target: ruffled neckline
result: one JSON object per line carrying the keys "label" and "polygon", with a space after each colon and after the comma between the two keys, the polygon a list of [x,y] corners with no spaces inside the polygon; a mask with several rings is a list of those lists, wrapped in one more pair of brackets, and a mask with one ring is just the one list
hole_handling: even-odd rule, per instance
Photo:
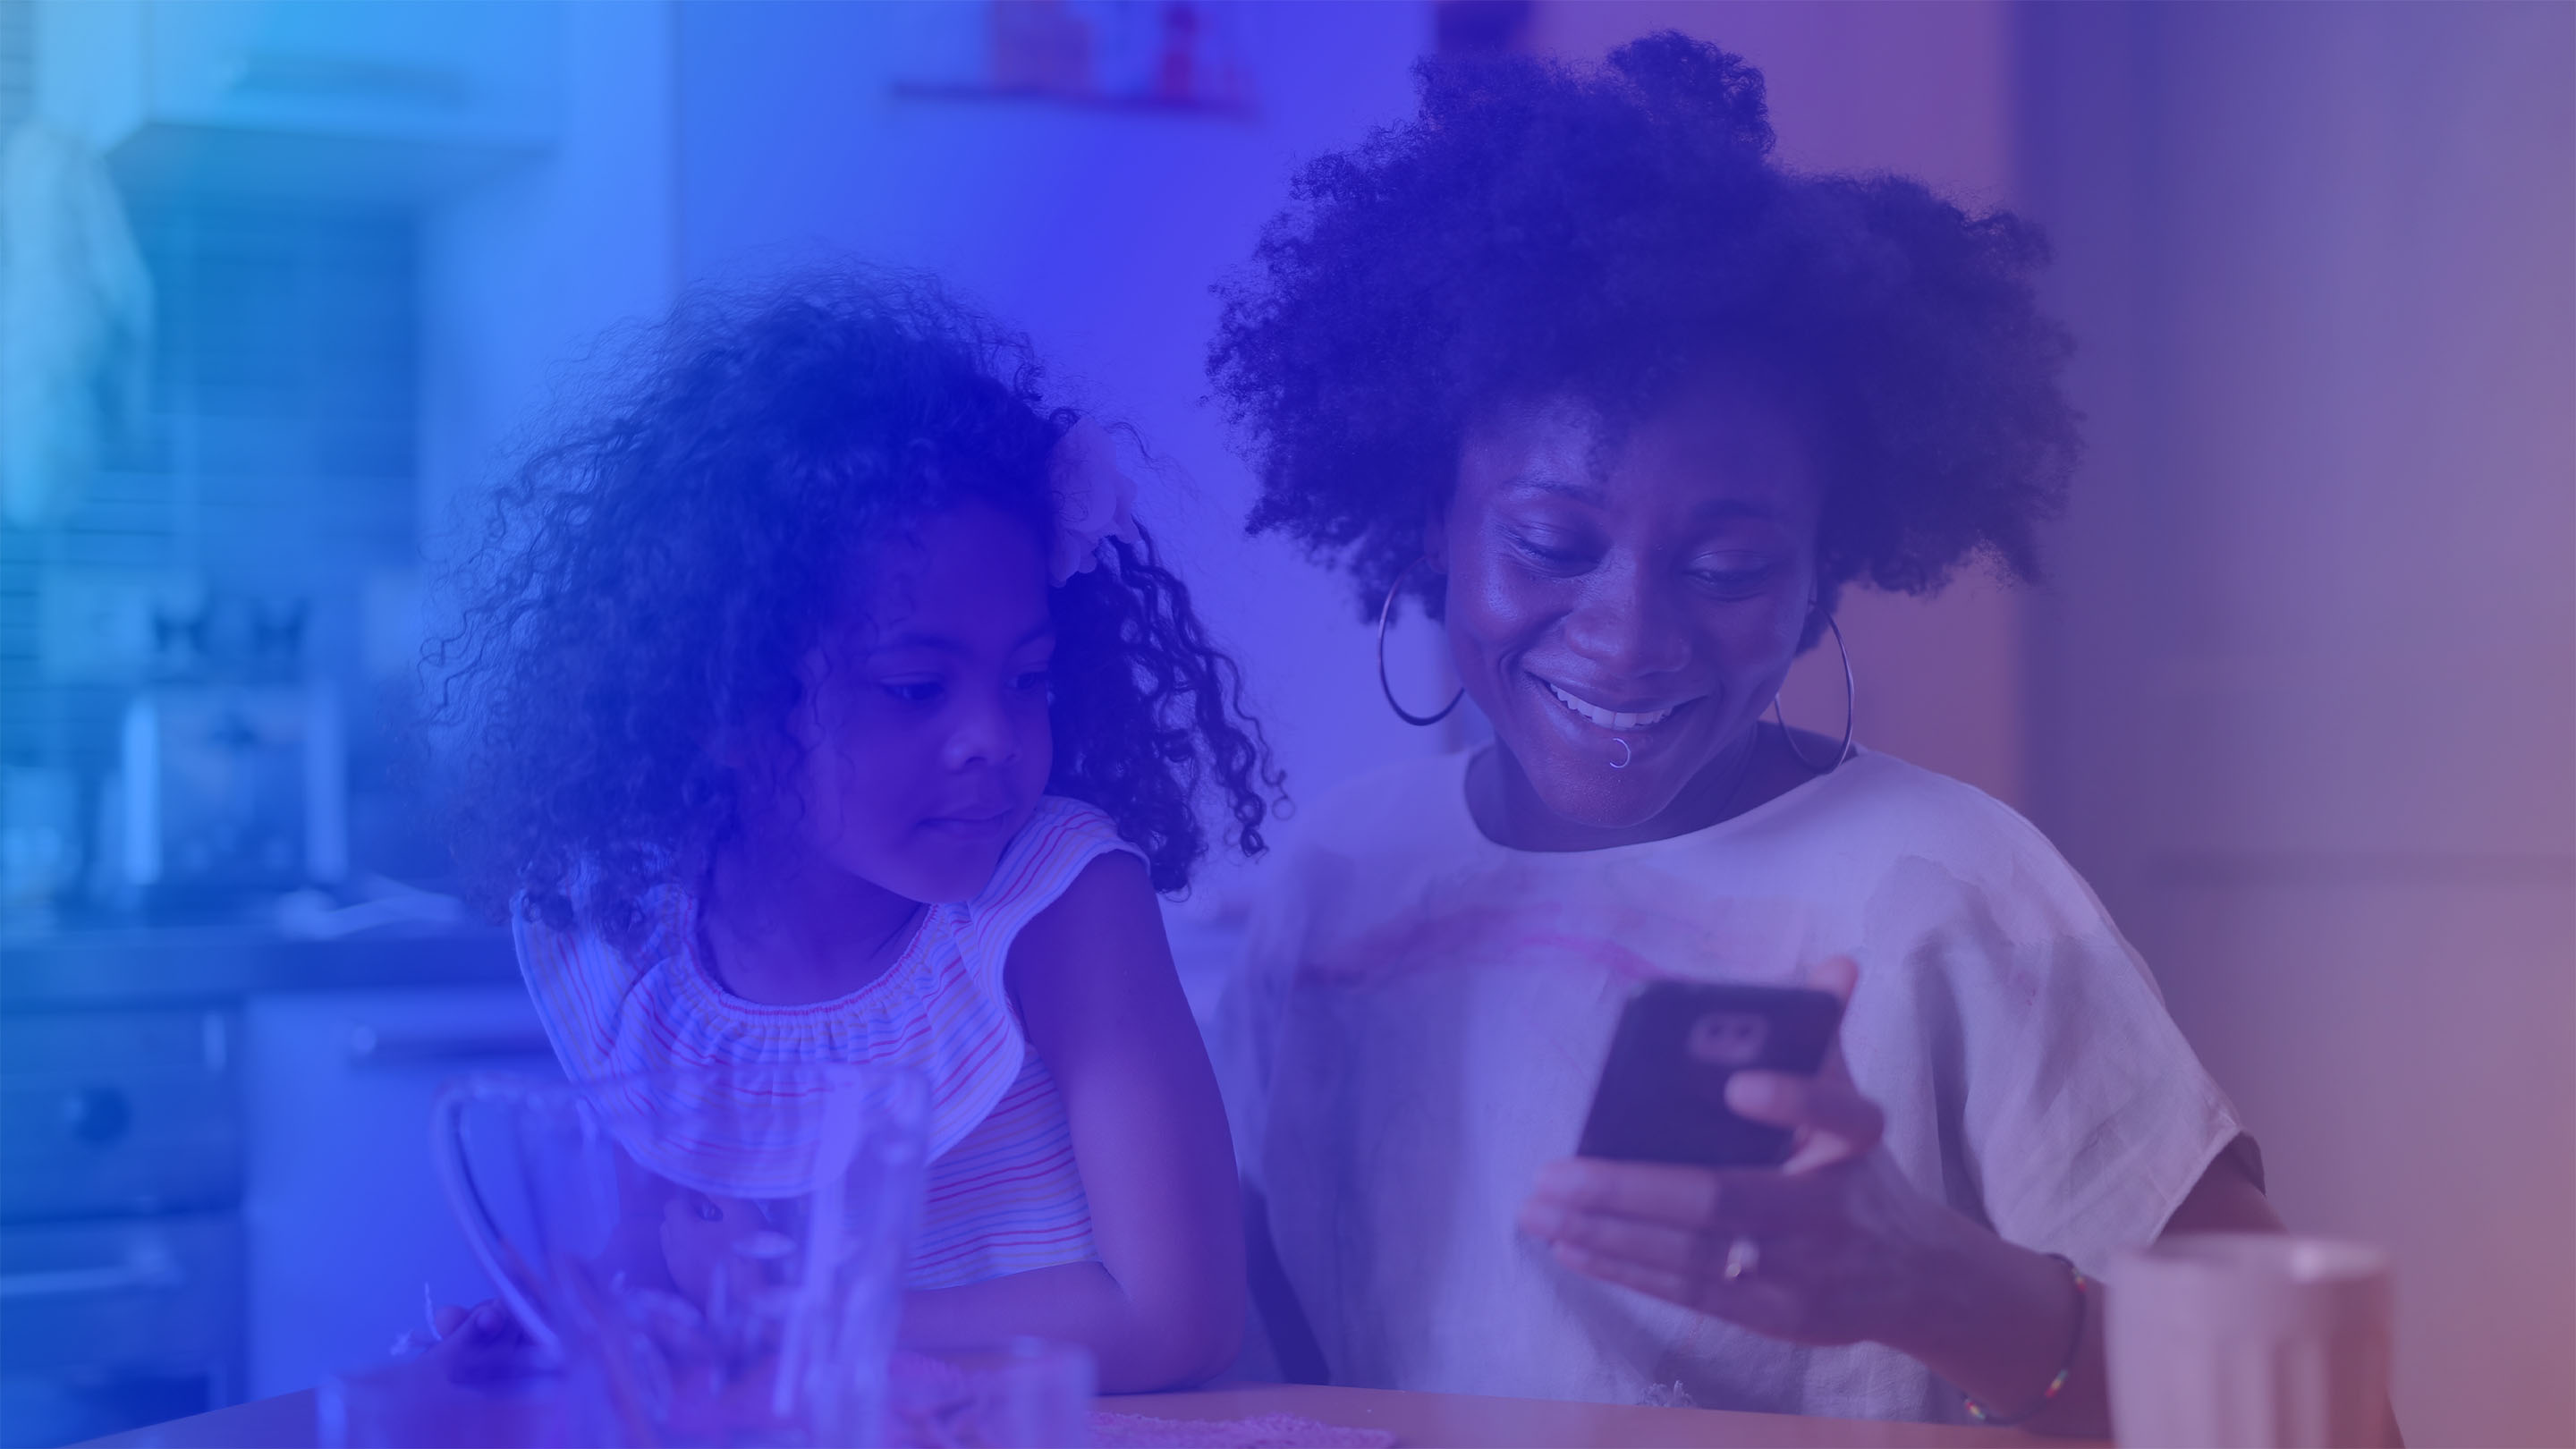
{"label": "ruffled neckline", "polygon": [[965,906],[954,903],[929,906],[903,950],[867,983],[839,996],[804,1003],[774,1004],[754,1002],[729,992],[717,977],[703,950],[699,901],[694,893],[681,893],[678,908],[667,915],[657,952],[670,967],[670,976],[711,1011],[737,1021],[773,1023],[843,1017],[917,993],[936,958],[938,945],[952,935]]}

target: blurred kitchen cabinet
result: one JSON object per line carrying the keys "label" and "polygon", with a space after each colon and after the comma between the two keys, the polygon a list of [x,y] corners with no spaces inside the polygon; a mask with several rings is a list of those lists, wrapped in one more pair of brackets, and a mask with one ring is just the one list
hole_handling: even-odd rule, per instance
{"label": "blurred kitchen cabinet", "polygon": [[0,1177],[0,1220],[13,1221],[229,1209],[240,1192],[240,1140],[233,1016],[222,1008],[31,1012],[0,1017],[0,1149],[8,1168]]}
{"label": "blurred kitchen cabinet", "polygon": [[433,197],[545,149],[555,134],[560,98],[562,6],[523,0],[458,5],[416,0],[37,0],[38,115],[91,143],[129,186],[392,201]]}
{"label": "blurred kitchen cabinet", "polygon": [[524,988],[507,985],[276,993],[253,997],[245,1009],[244,1086],[250,1141],[243,1211],[248,1271],[248,1392],[253,1398],[309,1387],[329,1372],[384,1359],[397,1336],[423,1324],[424,1298],[469,1305],[493,1293],[451,1217],[429,1151],[430,1104],[442,1082],[482,1070],[560,1075]]}
{"label": "blurred kitchen cabinet", "polygon": [[238,1224],[229,1212],[12,1225],[0,1233],[0,1406],[0,1444],[53,1444],[85,1439],[232,1403],[239,1398],[241,1271]]}
{"label": "blurred kitchen cabinet", "polygon": [[0,1444],[69,1442],[222,1405],[239,1396],[242,1255],[234,1209],[242,1179],[236,1023],[230,1010],[213,1007],[12,1011],[0,1020],[0,1302]]}

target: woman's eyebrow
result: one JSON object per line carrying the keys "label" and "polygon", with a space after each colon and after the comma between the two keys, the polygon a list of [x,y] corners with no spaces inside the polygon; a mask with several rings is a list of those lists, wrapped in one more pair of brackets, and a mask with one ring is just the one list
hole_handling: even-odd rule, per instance
{"label": "woman's eyebrow", "polygon": [[1775,521],[1780,517],[1779,510],[1767,503],[1737,498],[1715,498],[1702,501],[1691,510],[1695,517],[1707,519],[1728,518],[1740,518],[1766,522]]}
{"label": "woman's eyebrow", "polygon": [[[1776,524],[1781,516],[1779,510],[1767,503],[1738,498],[1720,497],[1701,501],[1690,509],[1692,520],[1700,522],[1739,520]],[[1592,485],[1547,475],[1524,475],[1505,484],[1504,492],[1533,492],[1594,506],[1604,506],[1607,498],[1601,489]]]}
{"label": "woman's eyebrow", "polygon": [[1598,506],[1604,501],[1604,494],[1597,486],[1552,475],[1522,475],[1509,481],[1505,486],[1505,491],[1523,491],[1544,493]]}

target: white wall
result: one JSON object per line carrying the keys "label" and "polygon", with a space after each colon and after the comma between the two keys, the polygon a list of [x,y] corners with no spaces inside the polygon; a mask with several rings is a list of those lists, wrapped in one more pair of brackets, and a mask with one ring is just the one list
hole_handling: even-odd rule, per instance
{"label": "white wall", "polygon": [[679,275],[676,170],[676,8],[671,0],[628,0],[618,4],[564,4],[559,133],[548,153],[425,211],[421,224],[422,534],[433,561],[446,557],[510,444],[534,423],[555,382],[613,328],[654,319],[669,308]]}
{"label": "white wall", "polygon": [[2274,1197],[2295,1226],[2388,1243],[2398,1267],[2398,1411],[2413,1444],[2576,1443],[2576,684],[2576,80],[2576,11],[2565,6],[2032,7],[2022,15],[2031,192],[2061,246],[2060,293],[2085,345],[2077,379],[2094,451],[2058,549],[2062,585],[2034,615],[2034,782],[2040,821],[2089,875],[2156,968],[2177,1019],[2264,1141]]}

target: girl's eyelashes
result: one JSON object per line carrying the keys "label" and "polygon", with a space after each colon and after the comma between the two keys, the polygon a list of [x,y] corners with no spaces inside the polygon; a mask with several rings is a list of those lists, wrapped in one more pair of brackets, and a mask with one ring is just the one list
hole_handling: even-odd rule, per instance
{"label": "girl's eyelashes", "polygon": [[[946,681],[935,678],[900,678],[879,681],[878,685],[892,700],[911,705],[933,704],[943,698],[947,690]],[[1045,694],[1052,688],[1052,674],[1048,666],[1016,669],[1005,676],[1005,686],[1015,692]]]}

